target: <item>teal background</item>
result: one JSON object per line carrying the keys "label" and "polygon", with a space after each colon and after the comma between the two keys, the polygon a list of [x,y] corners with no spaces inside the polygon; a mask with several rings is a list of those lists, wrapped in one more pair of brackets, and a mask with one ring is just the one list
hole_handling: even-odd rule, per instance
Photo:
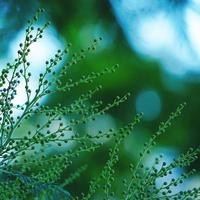
{"label": "teal background", "polygon": [[[168,75],[163,73],[161,65],[155,60],[147,58],[139,55],[131,49],[124,34],[117,21],[113,13],[110,3],[105,0],[80,0],[76,1],[70,0],[64,1],[42,0],[38,2],[34,1],[2,1],[2,5],[9,5],[10,12],[4,15],[5,22],[3,28],[0,29],[0,36],[2,42],[0,56],[9,55],[7,48],[10,41],[14,38],[16,33],[20,31],[24,27],[26,20],[30,18],[38,7],[44,7],[46,10],[46,15],[43,20],[50,20],[55,29],[61,38],[67,42],[71,42],[74,50],[86,47],[94,38],[103,37],[103,41],[98,46],[96,52],[89,55],[87,59],[72,68],[66,78],[71,76],[77,79],[83,74],[87,74],[93,71],[99,71],[106,67],[117,63],[121,66],[115,74],[109,74],[95,81],[94,85],[79,87],[68,96],[60,94],[60,96],[47,99],[48,103],[62,102],[65,105],[89,88],[93,88],[97,85],[102,84],[104,89],[95,96],[95,99],[102,99],[105,103],[112,101],[116,95],[123,95],[129,91],[132,96],[124,103],[118,107],[108,112],[114,121],[116,129],[131,121],[136,113],[136,103],[138,95],[142,92],[148,90],[152,90],[159,94],[160,102],[161,106],[159,115],[154,120],[143,120],[137,127],[132,135],[126,139],[121,148],[120,162],[118,166],[116,175],[120,180],[122,176],[128,173],[127,168],[130,162],[135,162],[141,145],[157,130],[159,123],[167,118],[170,112],[175,110],[178,105],[183,102],[187,102],[187,105],[182,115],[173,124],[164,135],[160,137],[158,144],[161,148],[171,149],[175,152],[172,156],[184,152],[190,147],[194,147],[199,146],[199,125],[200,97],[199,93],[200,89],[200,83],[199,74],[181,78],[174,75]],[[73,167],[65,171],[65,176],[77,167],[86,163],[89,170],[83,173],[83,176],[67,189],[74,194],[87,190],[87,183],[92,176],[98,174],[103,165],[108,157],[108,148],[111,143],[106,143],[105,147],[101,150],[91,155],[83,155],[80,160],[75,161]],[[200,165],[198,161],[190,167],[199,169]],[[165,84],[171,84],[173,89],[169,90]],[[120,181],[116,183],[116,188],[120,187]],[[101,123],[94,126],[101,126]],[[85,131],[84,126],[82,131]]]}

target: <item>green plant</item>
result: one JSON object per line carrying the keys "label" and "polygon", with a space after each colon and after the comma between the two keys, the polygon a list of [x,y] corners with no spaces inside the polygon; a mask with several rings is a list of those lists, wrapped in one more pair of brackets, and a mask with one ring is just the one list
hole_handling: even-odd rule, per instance
{"label": "green plant", "polygon": [[[117,96],[112,102],[105,105],[100,101],[95,101],[91,106],[87,103],[102,87],[100,86],[88,91],[66,107],[60,104],[54,105],[40,105],[41,99],[48,95],[56,94],[61,92],[66,93],[70,91],[81,84],[86,84],[91,83],[99,77],[106,74],[115,72],[118,65],[103,70],[103,71],[82,76],[78,81],[66,80],[64,77],[70,67],[85,58],[88,53],[95,50],[96,46],[101,39],[95,39],[89,47],[69,56],[67,62],[58,73],[55,68],[64,58],[65,54],[69,54],[70,43],[66,49],[57,51],[55,57],[45,62],[45,67],[44,72],[40,74],[38,81],[38,87],[33,91],[30,87],[31,72],[29,70],[30,64],[27,59],[32,44],[42,38],[44,30],[51,24],[47,23],[42,27],[36,29],[34,25],[40,14],[45,10],[39,9],[33,19],[28,22],[24,42],[19,45],[18,56],[13,63],[9,63],[2,71],[0,75],[0,89],[1,93],[0,100],[0,171],[1,175],[0,184],[0,199],[4,200],[11,199],[80,199],[84,200],[97,199],[97,194],[101,194],[101,197],[107,200],[117,196],[118,198],[127,200],[134,199],[200,199],[200,188],[196,188],[173,194],[171,188],[181,184],[187,177],[195,172],[194,170],[168,182],[164,182],[162,186],[158,188],[155,183],[158,178],[170,174],[174,168],[189,166],[192,162],[196,160],[200,152],[200,148],[190,150],[168,165],[163,161],[161,157],[155,159],[155,165],[150,168],[145,168],[142,163],[144,157],[150,153],[151,149],[156,143],[155,141],[158,136],[165,132],[175,118],[179,116],[185,104],[181,104],[174,113],[170,115],[166,122],[162,122],[158,130],[149,141],[145,145],[140,155],[140,159],[136,166],[130,164],[130,177],[126,177],[123,182],[122,190],[118,193],[112,190],[112,186],[115,180],[115,166],[119,160],[118,154],[120,145],[126,137],[130,135],[135,125],[140,122],[143,114],[137,114],[131,123],[128,124],[116,131],[111,130],[108,132],[96,134],[71,134],[77,125],[86,123],[90,120],[94,120],[97,115],[103,115],[112,108],[118,106],[126,100],[130,94],[127,94],[121,97]],[[86,166],[82,166],[73,173],[68,176],[63,183],[58,182],[64,170],[72,165],[72,161],[84,153],[90,153],[102,147],[103,143],[97,142],[102,138],[113,138],[114,142],[113,146],[109,151],[109,158],[99,176],[90,180],[88,193],[75,197],[67,191],[67,186],[80,176],[83,171],[86,170]],[[17,88],[20,84],[24,84],[26,95],[26,101],[16,106],[13,102],[18,92]],[[30,130],[24,131],[23,127],[27,122],[39,116],[43,118],[42,122],[36,123],[34,128],[30,127]],[[56,149],[55,153],[48,153],[49,145],[56,145]],[[68,142],[74,142],[75,146],[68,150]],[[162,162],[162,166],[158,170],[155,166]],[[17,109],[20,112],[19,116],[15,117]],[[67,123],[66,116],[70,119]],[[93,139],[97,139],[95,143]]]}

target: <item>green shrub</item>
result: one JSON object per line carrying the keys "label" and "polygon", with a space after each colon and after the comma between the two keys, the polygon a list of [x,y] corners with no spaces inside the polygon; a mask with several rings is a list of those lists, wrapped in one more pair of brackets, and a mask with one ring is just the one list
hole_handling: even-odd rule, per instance
{"label": "green shrub", "polygon": [[[107,68],[100,72],[93,72],[83,76],[77,81],[70,80],[65,80],[65,76],[69,68],[86,57],[88,53],[95,50],[97,44],[103,38],[95,39],[89,47],[71,55],[69,52],[70,44],[63,50],[58,50],[54,57],[45,62],[44,72],[40,74],[38,81],[38,87],[33,90],[30,86],[31,73],[29,69],[30,64],[27,59],[31,49],[31,45],[39,40],[43,35],[44,30],[49,26],[49,22],[37,29],[33,26],[44,9],[39,9],[35,16],[28,23],[24,42],[19,45],[18,56],[13,63],[8,63],[6,67],[1,71],[0,78],[0,158],[0,199],[4,200],[11,199],[79,199],[85,200],[94,199],[99,199],[98,195],[103,199],[110,199],[115,198],[127,200],[136,199],[200,199],[200,188],[194,188],[190,190],[181,191],[177,193],[173,193],[173,188],[176,187],[191,175],[195,173],[195,170],[183,174],[179,177],[163,183],[159,188],[155,181],[172,173],[172,170],[179,167],[183,168],[188,166],[197,159],[200,152],[200,148],[194,149],[190,149],[168,165],[163,161],[162,156],[155,158],[155,164],[148,168],[143,165],[143,159],[151,153],[152,147],[156,145],[156,141],[157,137],[164,133],[171,124],[181,113],[186,104],[180,104],[175,112],[171,113],[168,119],[160,124],[158,130],[144,146],[141,151],[139,160],[136,165],[131,164],[129,176],[124,178],[120,191],[115,191],[112,186],[116,180],[115,166],[119,161],[119,148],[123,140],[131,134],[136,124],[140,122],[143,114],[138,114],[134,117],[133,121],[116,131],[100,132],[96,135],[92,134],[71,134],[78,125],[84,124],[91,120],[95,120],[98,115],[103,115],[112,108],[118,106],[126,100],[130,94],[126,94],[121,97],[118,96],[110,103],[103,105],[102,101],[95,101],[92,105],[87,102],[103,87],[99,86],[81,95],[69,105],[64,106],[59,103],[56,105],[41,105],[41,99],[50,95],[69,92],[74,88],[82,84],[90,84],[96,79],[106,74],[115,72],[119,65]],[[103,143],[99,142],[102,138],[106,139],[111,138],[114,142],[108,153],[109,157],[98,177],[94,177],[88,184],[88,193],[83,193],[76,197],[68,191],[68,185],[81,176],[81,173],[87,169],[86,165],[81,166],[60,184],[61,176],[68,167],[72,165],[74,159],[80,159],[80,155],[84,153],[91,153],[102,147]],[[17,87],[21,84],[25,85],[26,101],[16,106],[13,101],[18,93]],[[54,68],[62,62],[66,54],[69,54],[66,63],[58,73]],[[32,127],[24,132],[23,126],[35,119],[34,128]],[[57,148],[54,153],[48,151],[52,146]],[[40,123],[35,122],[37,117],[43,118]],[[72,142],[74,145],[70,149],[68,144]],[[56,123],[56,128],[52,129],[53,123]],[[66,117],[71,119],[66,124]],[[16,117],[16,112],[20,115]]]}

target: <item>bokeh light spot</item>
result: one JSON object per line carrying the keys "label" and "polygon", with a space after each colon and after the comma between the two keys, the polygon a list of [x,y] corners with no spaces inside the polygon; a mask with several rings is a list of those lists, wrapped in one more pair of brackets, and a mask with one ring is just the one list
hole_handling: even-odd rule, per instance
{"label": "bokeh light spot", "polygon": [[200,24],[200,6],[199,1],[154,1],[118,0],[110,0],[114,12],[131,48],[145,58],[158,60],[164,70],[182,78],[200,73],[199,60],[200,50],[199,46],[200,42],[199,36]]}
{"label": "bokeh light spot", "polygon": [[141,112],[145,113],[144,114],[143,118],[148,121],[149,120],[153,120],[157,117],[159,116],[161,109],[161,101],[159,96],[157,92],[153,90],[147,90],[142,92],[137,96],[136,103],[136,111],[140,113]]}
{"label": "bokeh light spot", "polygon": [[[32,98],[35,94],[33,93],[38,86],[38,84],[37,80],[39,76],[39,74],[45,71],[45,61],[48,60],[54,56],[58,48],[59,49],[63,49],[62,37],[58,37],[58,34],[53,26],[47,30],[45,30],[44,37],[37,42],[32,44],[30,48],[30,53],[27,57],[28,62],[32,63],[31,64],[28,71],[30,71],[32,75],[31,79],[30,77],[29,85],[32,92],[31,95]],[[19,45],[22,41],[23,44],[24,36],[24,30],[23,30],[18,33],[18,35],[10,42],[9,47],[8,55],[0,60],[1,62],[5,60],[9,60],[11,63],[17,56],[17,50],[19,49]],[[25,87],[25,83],[23,80],[20,85],[16,88],[17,95],[13,101],[14,104],[21,104],[25,103],[27,96],[26,97]],[[16,111],[16,115],[20,113],[20,111]],[[58,70],[56,69],[60,66],[56,66],[55,70]],[[2,65],[0,69],[3,67]]]}
{"label": "bokeh light spot", "polygon": [[[159,171],[162,166],[163,162],[164,162],[168,165],[173,162],[173,159],[175,159],[178,157],[178,153],[176,149],[170,148],[160,147],[156,147],[158,148],[153,149],[150,155],[148,155],[144,161],[144,165],[147,167],[151,168],[154,166]],[[171,170],[172,172],[172,174],[168,174],[167,176],[157,178],[156,181],[156,187],[159,188],[163,185],[164,182],[169,182],[172,178],[177,179],[183,173],[183,169],[179,168],[175,168]],[[179,192],[185,188],[184,186],[180,184],[176,187],[172,187],[171,190],[172,190],[172,194]],[[161,157],[160,160],[159,164],[155,165],[155,158],[159,158],[160,156],[161,155],[162,155],[162,159]]]}
{"label": "bokeh light spot", "polygon": [[[95,118],[95,121],[89,121],[86,125],[86,132],[91,135],[95,135],[99,134],[99,130],[100,131],[103,133],[109,132],[110,129],[116,130],[116,124],[112,116],[107,114],[106,115],[98,116]],[[105,138],[101,138],[103,139],[94,140],[97,142],[103,142],[107,139]]]}

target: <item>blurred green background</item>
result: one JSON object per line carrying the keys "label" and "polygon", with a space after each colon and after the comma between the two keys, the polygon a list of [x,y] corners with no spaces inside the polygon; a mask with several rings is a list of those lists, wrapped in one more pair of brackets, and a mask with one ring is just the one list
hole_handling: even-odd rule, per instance
{"label": "blurred green background", "polygon": [[[24,27],[27,21],[34,13],[38,7],[42,7],[46,9],[46,15],[42,21],[48,20],[52,21],[52,28],[45,37],[49,38],[45,45],[55,48],[51,50],[55,52],[57,47],[62,48],[63,43],[68,42],[72,43],[72,49],[76,50],[86,47],[93,39],[101,36],[103,40],[98,46],[96,52],[89,55],[87,59],[72,68],[68,75],[77,78],[83,74],[87,74],[93,71],[98,71],[108,66],[109,67],[117,63],[121,66],[116,73],[111,75],[109,74],[99,80],[96,80],[94,85],[85,87],[80,87],[67,97],[62,95],[52,99],[45,100],[52,103],[59,101],[65,104],[70,102],[81,93],[89,88],[93,88],[97,85],[102,84],[104,88],[94,99],[102,99],[105,103],[111,101],[117,95],[123,95],[128,92],[131,92],[131,97],[119,107],[112,110],[104,117],[98,118],[96,122],[89,124],[85,127],[84,131],[97,131],[102,129],[106,130],[110,128],[118,128],[131,121],[137,112],[144,111],[144,120],[137,127],[132,135],[126,140],[121,148],[120,162],[117,171],[119,178],[128,172],[126,170],[130,162],[135,162],[138,156],[138,152],[142,145],[157,129],[159,123],[167,118],[169,113],[174,110],[181,102],[187,102],[187,106],[182,115],[174,123],[172,127],[168,129],[167,134],[160,137],[158,148],[154,152],[164,153],[169,161],[173,156],[175,157],[180,153],[186,151],[190,146],[194,147],[199,145],[199,138],[200,86],[200,72],[191,73],[189,72],[184,76],[171,73],[166,71],[159,60],[139,53],[131,47],[129,40],[126,35],[123,27],[117,19],[116,14],[113,10],[112,4],[106,0],[80,0],[76,1],[70,0],[58,0],[24,1],[17,0],[13,1],[0,1],[1,16],[0,23],[0,35],[1,39],[0,52],[1,63],[5,63],[13,49],[12,45],[16,38]],[[73,168],[68,170],[74,171],[76,167],[87,163],[88,169],[78,181],[67,189],[73,193],[77,193],[87,190],[87,183],[90,178],[100,170],[107,158],[107,150],[109,144],[105,149],[89,156],[84,154],[79,162],[75,162]],[[196,162],[192,167],[200,168],[200,163]],[[43,53],[41,58],[47,59]],[[147,17],[141,14],[139,17]],[[36,54],[35,59],[40,56]],[[54,44],[50,44],[52,40]],[[54,37],[51,41],[51,36]]]}

